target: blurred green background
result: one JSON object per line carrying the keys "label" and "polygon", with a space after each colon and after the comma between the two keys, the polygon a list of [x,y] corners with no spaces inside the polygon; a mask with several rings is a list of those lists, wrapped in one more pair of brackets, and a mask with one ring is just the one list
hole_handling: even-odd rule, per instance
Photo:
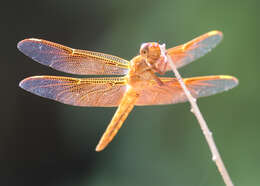
{"label": "blurred green background", "polygon": [[132,186],[139,185],[188,186],[192,185],[205,186],[218,186],[224,184],[211,158],[210,152],[195,118],[190,112],[189,103],[163,106],[136,107],[130,115],[114,141],[103,152],[97,153],[93,150],[114,113],[117,108],[81,108],[62,104],[33,95],[19,88],[18,84],[23,78],[34,75],[68,75],[41,65],[26,57],[16,49],[16,43],[22,39],[31,37],[42,38],[76,48],[103,52],[130,59],[137,54],[141,43],[151,41],[165,42],[170,47],[181,44],[209,31],[217,29],[223,31],[224,39],[220,45],[206,56],[180,70],[183,77],[224,74],[236,76],[240,81],[240,85],[230,91],[214,96],[200,99],[198,103],[213,134],[227,168],[236,186],[256,186],[260,184],[259,156],[260,157],[259,138],[259,76],[260,59],[259,44],[260,21],[259,0],[229,1],[224,0],[214,1],[204,0],[190,1],[180,0],[150,1],[146,0],[140,1],[136,0],[128,1],[48,0],[40,1],[29,0],[25,1],[5,1],[1,3],[0,11],[1,23],[1,38],[0,42],[1,56],[1,88],[0,159],[0,185],[7,186],[103,186]]}

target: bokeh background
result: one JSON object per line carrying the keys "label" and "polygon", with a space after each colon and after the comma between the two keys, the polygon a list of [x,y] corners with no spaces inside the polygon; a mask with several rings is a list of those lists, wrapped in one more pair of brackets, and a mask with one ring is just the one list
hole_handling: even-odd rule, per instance
{"label": "bokeh background", "polygon": [[33,95],[19,88],[18,84],[23,78],[34,75],[67,75],[41,65],[28,58],[17,50],[16,43],[22,39],[31,37],[42,38],[76,48],[103,52],[130,59],[137,54],[141,43],[151,41],[165,42],[170,47],[181,44],[211,30],[217,29],[223,31],[224,39],[220,45],[206,56],[180,70],[183,77],[224,74],[236,76],[240,81],[240,85],[230,91],[214,96],[200,99],[198,103],[213,134],[228,170],[236,186],[256,186],[260,184],[260,170],[259,166],[260,148],[259,102],[260,54],[259,49],[260,37],[259,8],[260,4],[258,0],[238,1],[220,0],[216,1],[200,0],[193,1],[177,0],[154,1],[144,0],[123,1],[119,0],[109,1],[73,0],[46,0],[42,1],[29,0],[25,1],[5,1],[1,3],[0,12],[1,21],[0,32],[1,65],[0,72],[1,76],[0,159],[0,185],[5,186],[130,186],[141,185],[188,186],[192,185],[205,186],[218,186],[224,184],[211,158],[210,152],[195,118],[190,112],[189,103],[175,105],[136,107],[130,115],[114,141],[102,152],[98,153],[93,150],[114,113],[117,108],[81,108],[62,104]]}

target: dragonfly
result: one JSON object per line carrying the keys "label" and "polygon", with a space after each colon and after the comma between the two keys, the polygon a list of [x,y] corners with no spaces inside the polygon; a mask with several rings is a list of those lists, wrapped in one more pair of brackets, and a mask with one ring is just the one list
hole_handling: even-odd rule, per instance
{"label": "dragonfly", "polygon": [[[136,106],[157,105],[174,104],[188,101],[179,83],[176,78],[159,76],[172,69],[169,64],[165,55],[170,56],[177,68],[182,67],[194,61],[209,52],[222,40],[222,32],[218,31],[211,31],[186,43],[166,50],[164,45],[154,42],[150,42],[142,44],[138,55],[133,58],[129,61],[116,56],[92,51],[75,49],[52,42],[41,39],[30,38],[20,41],[17,45],[18,49],[27,56],[40,63],[54,69],[68,73],[82,75],[110,75],[110,77],[78,78],[46,75],[29,77],[22,80],[19,85],[23,89],[39,96],[47,98],[63,103],[76,106],[99,107],[118,107],[111,121],[102,136],[95,150],[100,151],[104,149],[113,139],[133,108]],[[209,96],[233,88],[239,83],[235,77],[226,75],[211,75],[198,77],[184,78],[183,81],[194,98]]]}

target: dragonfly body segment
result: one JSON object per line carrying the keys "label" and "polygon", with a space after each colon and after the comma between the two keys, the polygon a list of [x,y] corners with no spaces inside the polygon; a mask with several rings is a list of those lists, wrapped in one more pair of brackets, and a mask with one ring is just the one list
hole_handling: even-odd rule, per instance
{"label": "dragonfly body segment", "polygon": [[[43,97],[55,100],[62,103],[78,106],[107,107],[119,107],[98,144],[95,151],[101,151],[110,143],[135,105],[138,106],[172,104],[188,101],[181,87],[176,78],[164,77],[158,77],[156,73],[163,74],[170,69],[169,65],[165,57],[166,53],[170,56],[177,67],[181,67],[193,61],[206,54],[220,42],[222,38],[222,33],[218,31],[211,31],[188,42],[182,45],[165,50],[165,46],[154,42],[143,44],[140,49],[140,54],[129,61],[115,56],[91,51],[74,49],[52,42],[40,39],[26,39],[18,43],[17,48],[26,55],[36,61],[42,64],[64,72],[83,75],[125,75],[120,77],[86,78],[76,78],[57,76],[35,76],[24,79],[19,83],[20,87],[30,92]],[[217,76],[206,76],[183,79],[187,87],[194,98],[209,96],[233,88],[239,83],[235,77],[219,75]]]}

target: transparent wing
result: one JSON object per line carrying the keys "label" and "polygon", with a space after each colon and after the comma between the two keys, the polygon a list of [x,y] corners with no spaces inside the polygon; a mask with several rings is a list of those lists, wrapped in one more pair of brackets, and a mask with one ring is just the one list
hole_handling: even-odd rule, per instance
{"label": "transparent wing", "polygon": [[126,74],[128,71],[129,61],[123,59],[115,56],[101,53],[84,50],[73,49],[59,44],[44,40],[31,38],[20,41],[17,46],[19,50],[27,56],[38,62],[42,64],[53,68],[57,70],[65,72],[74,74],[87,75],[119,75]]}
{"label": "transparent wing", "polygon": [[[164,84],[163,86],[160,86],[155,82],[150,85],[139,92],[139,97],[135,105],[154,105],[169,104],[173,104],[187,101],[186,95],[184,93],[181,87],[176,78],[161,78]],[[191,93],[194,98],[196,98],[213,95],[230,89],[238,85],[238,81],[235,77],[229,76],[210,76],[198,77],[183,79],[187,87]]]}
{"label": "transparent wing", "polygon": [[[211,31],[192,40],[182,45],[177,46],[169,49],[167,50],[167,54],[170,55],[177,68],[180,68],[203,56],[209,52],[222,40],[222,33],[219,31]],[[166,69],[171,71],[170,65],[168,65]]]}
{"label": "transparent wing", "polygon": [[56,76],[35,76],[24,79],[20,82],[19,86],[24,89],[28,91],[37,95],[57,101],[63,103],[78,106],[84,106],[105,107],[109,107],[118,106],[123,95],[126,90],[126,87],[124,79],[119,77],[111,78],[84,78],[84,79]]}

